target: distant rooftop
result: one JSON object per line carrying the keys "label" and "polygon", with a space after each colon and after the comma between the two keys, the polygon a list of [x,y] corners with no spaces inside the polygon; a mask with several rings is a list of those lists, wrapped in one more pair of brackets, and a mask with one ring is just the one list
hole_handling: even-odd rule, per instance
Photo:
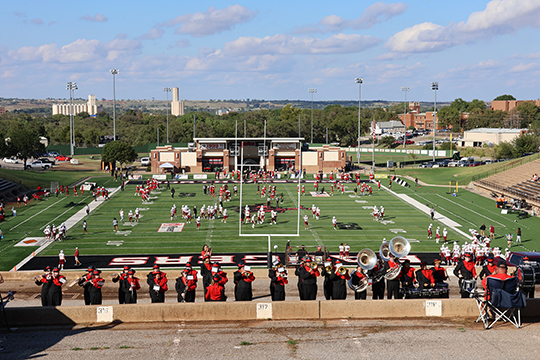
{"label": "distant rooftop", "polygon": [[480,133],[490,133],[494,134],[507,133],[515,133],[519,134],[523,131],[527,131],[529,129],[517,129],[497,128],[475,128],[477,129],[472,129],[467,131],[467,132]]}

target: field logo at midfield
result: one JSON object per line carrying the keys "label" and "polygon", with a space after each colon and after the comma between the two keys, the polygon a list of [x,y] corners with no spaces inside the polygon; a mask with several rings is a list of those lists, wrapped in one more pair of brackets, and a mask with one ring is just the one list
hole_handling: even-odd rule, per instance
{"label": "field logo at midfield", "polygon": [[357,223],[350,222],[348,223],[345,223],[337,222],[337,227],[342,230],[362,230],[362,226],[361,228]]}
{"label": "field logo at midfield", "polygon": [[330,196],[326,191],[322,193],[320,192],[311,191],[310,193],[312,197],[330,197]]}
{"label": "field logo at midfield", "polygon": [[158,232],[182,232],[182,231],[184,227],[185,223],[162,223],[157,231]]}

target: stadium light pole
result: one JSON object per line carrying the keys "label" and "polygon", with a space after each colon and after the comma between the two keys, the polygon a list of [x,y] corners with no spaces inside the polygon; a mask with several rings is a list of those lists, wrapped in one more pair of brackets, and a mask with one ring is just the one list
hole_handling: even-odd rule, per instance
{"label": "stadium light pole", "polygon": [[168,87],[166,87],[162,89],[164,90],[162,91],[166,92],[167,98],[167,113],[166,117],[167,129],[167,143],[169,143],[169,108],[168,95],[172,90],[172,88]]}
{"label": "stadium light pole", "polygon": [[438,82],[431,82],[431,88],[434,92],[434,103],[433,122],[433,162],[435,162],[435,151],[436,131],[436,120],[437,112],[436,103],[438,86]]}
{"label": "stadium light pole", "polygon": [[358,129],[357,148],[357,158],[358,166],[360,166],[360,148],[359,150],[360,142],[360,134],[361,114],[361,86],[363,82],[363,78],[359,77],[355,78],[355,83],[359,84],[359,102],[358,121]]}
{"label": "stadium light pole", "polygon": [[401,92],[402,90],[405,94],[405,98],[404,115],[403,121],[404,121],[405,128],[405,132],[404,136],[405,136],[403,145],[404,149],[406,149],[407,133],[406,121],[407,107],[407,92],[411,91],[409,87],[401,87]]}
{"label": "stadium light pole", "polygon": [[113,76],[113,141],[116,141],[116,130],[115,121],[116,117],[115,113],[116,109],[115,92],[115,76],[121,73],[119,69],[111,69],[110,72]]}
{"label": "stadium light pole", "polygon": [[71,157],[73,157],[74,153],[74,141],[75,137],[74,128],[74,112],[73,103],[74,91],[78,89],[77,84],[74,82],[67,82],[67,86],[66,89],[70,91],[70,149]]}
{"label": "stadium light pole", "polygon": [[313,101],[314,93],[317,93],[317,89],[313,88],[311,88],[307,90],[309,91],[307,92],[311,93],[311,142],[313,145]]}

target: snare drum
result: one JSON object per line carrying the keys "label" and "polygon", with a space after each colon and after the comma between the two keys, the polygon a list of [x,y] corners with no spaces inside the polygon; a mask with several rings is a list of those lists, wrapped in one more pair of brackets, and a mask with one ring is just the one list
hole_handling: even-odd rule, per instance
{"label": "snare drum", "polygon": [[474,292],[476,289],[476,280],[472,279],[470,280],[463,280],[461,284],[461,292]]}

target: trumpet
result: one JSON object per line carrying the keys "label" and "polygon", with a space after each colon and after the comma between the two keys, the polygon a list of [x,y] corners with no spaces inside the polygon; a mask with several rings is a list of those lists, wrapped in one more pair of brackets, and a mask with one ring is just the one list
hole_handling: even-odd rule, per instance
{"label": "trumpet", "polygon": [[336,272],[340,275],[342,276],[346,274],[347,270],[345,267],[341,266],[338,268],[337,268]]}
{"label": "trumpet", "polygon": [[325,267],[326,272],[331,273],[332,269],[332,266],[330,265]]}
{"label": "trumpet", "polygon": [[315,262],[310,262],[310,265],[309,265],[311,269],[316,270],[318,268],[318,264]]}

